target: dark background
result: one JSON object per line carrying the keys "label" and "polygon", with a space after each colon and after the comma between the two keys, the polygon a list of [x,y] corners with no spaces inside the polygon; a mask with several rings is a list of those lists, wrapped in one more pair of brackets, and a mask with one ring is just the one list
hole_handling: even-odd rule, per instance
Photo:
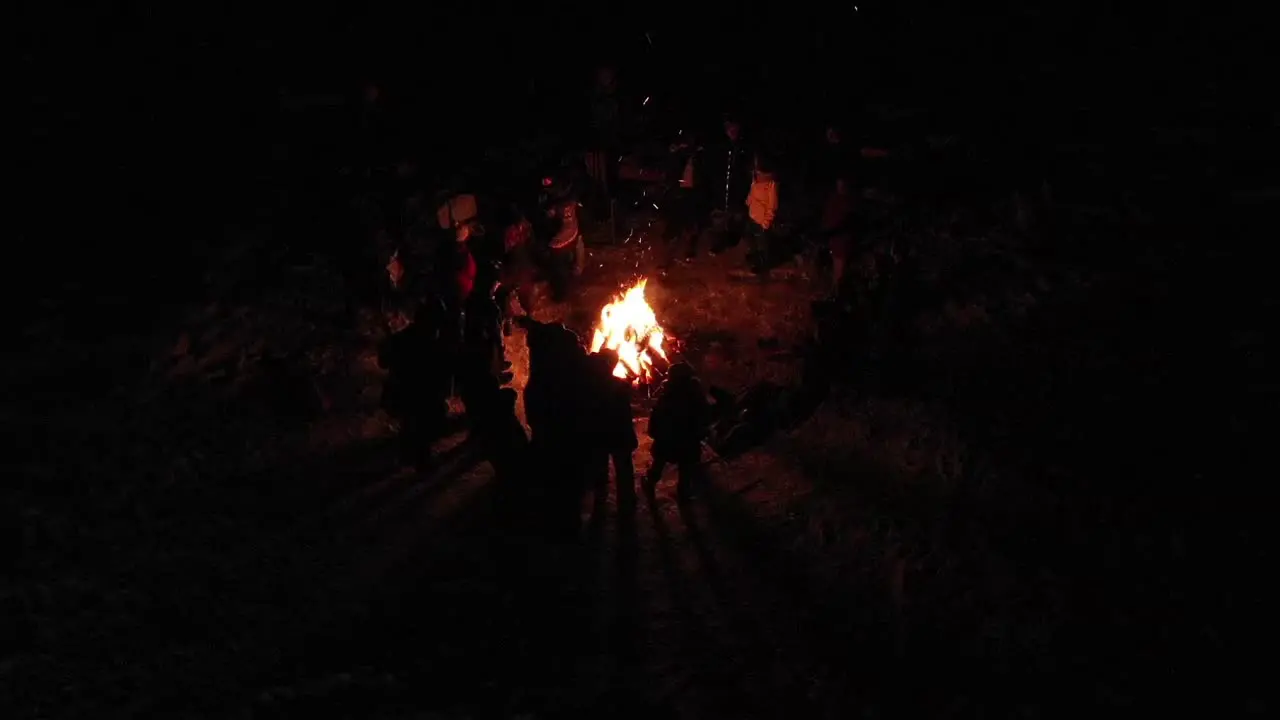
{"label": "dark background", "polygon": [[[1136,154],[1154,123],[1204,128],[1217,141],[1250,142],[1271,124],[1259,24],[1197,8],[1163,7],[1155,14],[1110,3],[1007,2],[960,5],[870,1],[863,3],[766,7],[757,12],[707,6],[507,8],[468,4],[442,9],[348,9],[326,2],[271,11],[241,4],[175,9],[132,3],[97,8],[29,4],[19,73],[38,189],[65,181],[89,195],[116,195],[145,207],[153,197],[141,187],[180,188],[197,201],[239,191],[226,185],[262,163],[269,144],[287,136],[299,117],[281,117],[281,93],[353,95],[370,78],[386,87],[389,101],[412,106],[421,125],[408,134],[425,152],[485,143],[541,125],[576,129],[591,67],[602,61],[618,64],[623,91],[699,117],[732,108],[773,127],[793,129],[820,124],[820,115],[837,114],[856,119],[877,102],[913,111],[913,121],[877,132],[910,134],[927,125],[1021,150],[1086,139]],[[1204,164],[1203,156],[1181,156],[1181,164]]]}
{"label": "dark background", "polygon": [[102,336],[150,332],[184,302],[204,298],[203,269],[241,235],[265,228],[273,242],[295,242],[282,216],[280,196],[311,180],[319,184],[350,146],[351,106],[366,81],[381,85],[388,107],[400,110],[395,142],[445,176],[472,155],[550,131],[572,145],[582,126],[592,69],[602,61],[618,65],[621,93],[633,107],[646,96],[668,126],[689,119],[710,133],[726,109],[745,114],[749,130],[769,126],[774,143],[798,147],[817,138],[827,117],[843,119],[857,140],[898,151],[906,182],[937,177],[939,168],[911,162],[911,151],[930,135],[962,137],[966,152],[962,181],[939,182],[943,193],[961,193],[986,183],[989,197],[1051,183],[1058,204],[1086,208],[1131,208],[1144,222],[1069,235],[1078,246],[1048,246],[1044,252],[1077,254],[1131,291],[1097,301],[1097,342],[1123,346],[1144,365],[1096,375],[1111,397],[1140,397],[1145,404],[1124,416],[1101,408],[1089,424],[1108,475],[1080,481],[1107,488],[1119,522],[1130,512],[1175,514],[1213,539],[1182,570],[1229,597],[1213,608],[1250,620],[1265,616],[1255,591],[1271,565],[1260,541],[1271,507],[1263,499],[1269,462],[1261,436],[1276,387],[1262,348],[1275,311],[1266,251],[1273,242],[1277,114],[1263,22],[1209,8],[1034,1],[981,4],[876,3],[716,8],[702,4],[499,9],[483,6],[356,11],[320,2],[282,10],[246,5],[184,7],[24,5],[13,25],[20,28],[18,127],[25,130],[17,167],[19,228],[5,278],[23,318],[58,315],[62,332]]}
{"label": "dark background", "polygon": [[[769,127],[773,144],[797,148],[817,137],[828,117],[844,121],[857,142],[907,149],[931,135],[960,137],[971,158],[965,185],[988,183],[992,192],[1052,184],[1057,201],[1105,206],[1136,205],[1162,229],[1107,246],[1099,261],[1155,252],[1181,268],[1200,301],[1216,301],[1264,286],[1241,280],[1261,270],[1244,254],[1273,192],[1277,118],[1260,23],[1218,7],[1166,6],[1154,13],[1116,3],[1002,2],[955,4],[868,2],[744,9],[712,4],[522,6],[516,10],[476,3],[444,8],[349,8],[326,2],[273,10],[246,4],[173,8],[137,3],[88,6],[26,3],[19,14],[17,126],[26,130],[18,167],[19,244],[29,259],[7,265],[23,299],[73,315],[106,303],[146,303],[116,315],[136,319],[202,292],[196,280],[211,256],[247,227],[286,231],[279,217],[281,193],[322,178],[349,149],[355,102],[364,83],[376,81],[398,122],[391,137],[442,178],[468,157],[542,133],[574,143],[587,117],[585,97],[595,65],[616,64],[623,101],[634,110],[647,95],[662,127],[692,125],[713,134],[724,111],[743,113],[750,128]],[[1254,296],[1232,299],[1232,312],[1256,312],[1271,303]],[[901,174],[915,182],[938,173],[906,164]]]}
{"label": "dark background", "polygon": [[[633,112],[647,95],[657,128],[687,126],[714,134],[725,110],[745,115],[749,131],[767,127],[771,144],[795,149],[817,140],[827,119],[843,120],[855,142],[894,148],[900,176],[910,183],[932,182],[949,192],[982,186],[990,196],[1052,184],[1055,202],[1100,207],[1136,207],[1155,224],[1146,233],[1098,238],[1094,261],[1120,266],[1138,256],[1161,257],[1164,285],[1186,286],[1174,315],[1220,335],[1223,322],[1266,315],[1264,268],[1248,254],[1273,196],[1277,117],[1260,23],[1218,7],[1165,6],[1155,13],[1118,3],[1002,2],[959,4],[869,2],[741,7],[713,4],[520,6],[517,10],[478,3],[428,8],[350,8],[327,2],[272,9],[241,3],[176,8],[134,2],[99,6],[27,3],[19,12],[17,126],[26,130],[17,166],[20,262],[6,263],[20,316],[60,314],[70,331],[120,332],[130,323],[144,329],[178,303],[202,296],[201,274],[221,249],[252,228],[291,243],[280,198],[324,185],[350,146],[356,101],[365,82],[377,82],[393,116],[392,144],[419,158],[428,174],[445,177],[472,156],[543,133],[575,145],[587,117],[586,96],[597,64],[616,64],[622,100]],[[955,183],[936,167],[910,164],[911,153],[930,135],[961,138],[965,165]]]}

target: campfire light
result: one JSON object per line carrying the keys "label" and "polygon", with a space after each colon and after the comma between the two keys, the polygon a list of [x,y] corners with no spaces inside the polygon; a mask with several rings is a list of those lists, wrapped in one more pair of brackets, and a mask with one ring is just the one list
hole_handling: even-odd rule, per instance
{"label": "campfire light", "polygon": [[590,349],[593,353],[605,348],[616,351],[620,359],[613,372],[616,377],[632,380],[633,384],[647,383],[654,378],[657,362],[667,362],[667,357],[663,344],[666,336],[662,327],[658,324],[655,313],[645,300],[645,289],[648,279],[641,279],[604,307],[594,331]]}

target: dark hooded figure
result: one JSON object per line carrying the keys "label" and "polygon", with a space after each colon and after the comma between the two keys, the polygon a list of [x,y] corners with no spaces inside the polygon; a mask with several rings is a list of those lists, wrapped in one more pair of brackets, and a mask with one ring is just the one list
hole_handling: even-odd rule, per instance
{"label": "dark hooded figure", "polygon": [[668,253],[668,261],[679,258],[692,259],[697,255],[697,242],[700,226],[702,181],[698,147],[693,138],[682,136],[670,144],[666,173],[666,190],[664,194],[665,228],[664,232]]}
{"label": "dark hooded figure", "polygon": [[482,458],[490,463],[494,471],[497,491],[495,508],[503,526],[509,529],[524,529],[530,527],[525,518],[528,510],[536,506],[537,495],[527,482],[530,448],[528,436],[515,411],[518,394],[514,388],[495,388],[487,394],[483,403],[473,415],[472,437]]}
{"label": "dark hooded figure", "polygon": [[531,432],[532,461],[542,478],[542,496],[546,503],[547,519],[555,535],[575,538],[580,527],[580,508],[584,471],[591,444],[581,433],[588,389],[584,385],[587,358],[577,335],[562,325],[541,323],[525,317],[519,320],[526,329],[530,358],[530,369],[524,395],[526,416]]}
{"label": "dark hooded figure", "polygon": [[721,212],[720,236],[712,249],[712,253],[720,252],[737,243],[744,230],[745,216],[744,205],[752,183],[754,150],[743,140],[741,123],[735,116],[727,116],[724,123],[724,138],[706,149],[707,175],[713,209]]}
{"label": "dark hooded figure", "polygon": [[527,458],[529,447],[528,437],[515,412],[517,393],[513,388],[494,387],[485,397],[474,417],[473,433],[477,439],[481,453],[493,466],[498,479],[505,481],[520,471]]}
{"label": "dark hooded figure", "polygon": [[652,451],[653,463],[645,479],[646,492],[652,493],[667,464],[677,464],[679,475],[677,489],[678,498],[683,502],[691,497],[701,469],[701,444],[707,435],[711,411],[703,386],[687,363],[676,363],[671,368],[649,421],[649,433],[653,440]]}
{"label": "dark hooded figure", "polygon": [[431,444],[442,435],[447,419],[451,361],[446,344],[440,339],[445,313],[440,303],[428,301],[420,308],[409,326],[385,340],[379,350],[378,364],[389,373],[383,389],[382,403],[387,412],[400,422],[403,457],[420,471],[427,471],[431,465]]}
{"label": "dark hooded figure", "polygon": [[512,376],[507,372],[510,365],[505,358],[501,327],[501,313],[492,293],[488,289],[496,286],[496,281],[488,284],[488,288],[478,288],[469,295],[463,307],[462,324],[462,342],[455,371],[460,395],[469,416],[473,415],[473,409],[480,408],[497,388],[510,380]]}
{"label": "dark hooded figure", "polygon": [[631,408],[631,383],[613,374],[620,360],[616,351],[603,349],[588,358],[590,364],[587,385],[588,411],[582,416],[587,426],[582,429],[591,439],[592,446],[588,463],[586,484],[597,493],[597,501],[607,493],[608,469],[611,458],[613,463],[617,487],[617,498],[620,506],[634,501],[634,473],[633,454],[638,445]]}

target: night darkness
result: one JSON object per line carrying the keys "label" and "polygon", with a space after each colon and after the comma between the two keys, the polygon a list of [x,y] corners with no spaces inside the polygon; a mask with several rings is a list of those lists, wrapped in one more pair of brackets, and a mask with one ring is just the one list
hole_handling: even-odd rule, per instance
{"label": "night darkness", "polygon": [[[1262,675],[1271,639],[1265,428],[1276,403],[1265,341],[1276,314],[1265,251],[1277,196],[1277,110],[1262,21],[1223,8],[1051,2],[865,3],[344,7],[339,4],[58,7],[24,2],[17,16],[18,222],[5,268],[13,337],[4,345],[3,580],[0,584],[0,715],[7,717],[483,718],[1074,717],[1102,711],[1264,715],[1275,703]],[[596,85],[600,68],[613,71],[612,94]]]}

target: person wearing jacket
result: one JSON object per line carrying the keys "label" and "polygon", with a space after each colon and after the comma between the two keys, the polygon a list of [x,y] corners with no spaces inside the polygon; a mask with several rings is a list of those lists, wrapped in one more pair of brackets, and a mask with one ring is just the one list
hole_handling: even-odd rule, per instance
{"label": "person wearing jacket", "polygon": [[590,438],[589,458],[585,486],[594,491],[597,507],[602,507],[607,496],[608,471],[611,460],[614,468],[617,501],[620,508],[634,509],[635,488],[633,454],[638,446],[638,439],[634,428],[631,401],[631,382],[613,374],[619,361],[617,351],[602,348],[598,353],[587,356],[587,375],[583,380],[583,385],[586,413],[578,419],[584,424],[580,431],[583,436]]}
{"label": "person wearing jacket", "polygon": [[620,106],[614,69],[606,65],[597,68],[595,84],[591,94],[591,146],[587,151],[586,163],[592,186],[590,196],[592,210],[596,217],[602,219],[608,216],[611,193],[617,185],[617,164],[620,124]]}
{"label": "person wearing jacket", "polygon": [[550,176],[542,178],[543,191],[539,203],[544,215],[542,223],[549,253],[547,271],[553,297],[558,302],[566,299],[571,279],[581,274],[585,263],[585,248],[579,224],[579,206],[577,197],[569,182]]}
{"label": "person wearing jacket", "polygon": [[708,150],[707,165],[708,182],[711,186],[713,210],[722,216],[719,236],[711,251],[713,255],[736,244],[743,233],[743,202],[748,194],[752,177],[752,154],[742,136],[741,125],[736,118],[731,117],[724,122],[725,138],[719,145]]}
{"label": "person wearing jacket", "polygon": [[536,278],[536,269],[533,245],[533,227],[514,203],[510,209],[510,217],[503,234],[503,256],[501,272],[502,294],[500,305],[504,310],[504,317],[510,319],[510,301],[513,296],[518,300],[524,313],[529,314],[533,312],[535,301],[534,285]]}
{"label": "person wearing jacket", "polygon": [[777,182],[768,163],[757,157],[755,176],[745,203],[748,217],[746,231],[749,243],[749,251],[748,260],[754,273],[758,275],[767,272],[770,252],[769,241],[778,205],[778,189]]}
{"label": "person wearing jacket", "polygon": [[433,468],[432,443],[442,435],[448,415],[447,403],[452,362],[450,347],[443,330],[447,319],[442,303],[429,299],[418,310],[412,324],[383,341],[378,350],[378,365],[389,373],[382,390],[382,407],[400,423],[399,441],[403,460],[423,474]]}
{"label": "person wearing jacket", "polygon": [[437,269],[438,280],[446,305],[452,313],[459,314],[471,294],[477,277],[478,267],[470,246],[473,230],[471,224],[466,223],[455,226],[453,234],[454,243],[443,243],[438,250]]}
{"label": "person wearing jacket", "polygon": [[667,256],[668,262],[683,253],[684,259],[691,259],[696,256],[699,227],[699,194],[701,181],[697,161],[698,148],[690,138],[681,138],[670,145],[666,178],[667,188],[664,200],[664,234],[668,251]]}
{"label": "person wearing jacket", "polygon": [[821,220],[821,234],[827,242],[832,260],[832,273],[833,287],[838,291],[842,281],[848,258],[852,250],[854,207],[852,194],[849,190],[849,182],[843,177],[836,178],[834,191],[827,197]]}
{"label": "person wearing jacket", "polygon": [[648,431],[653,440],[652,451],[652,464],[644,480],[645,493],[651,498],[667,464],[676,463],[678,471],[677,494],[680,503],[690,499],[701,472],[701,446],[708,433],[711,417],[711,407],[701,383],[687,363],[680,362],[672,366],[649,421]]}

